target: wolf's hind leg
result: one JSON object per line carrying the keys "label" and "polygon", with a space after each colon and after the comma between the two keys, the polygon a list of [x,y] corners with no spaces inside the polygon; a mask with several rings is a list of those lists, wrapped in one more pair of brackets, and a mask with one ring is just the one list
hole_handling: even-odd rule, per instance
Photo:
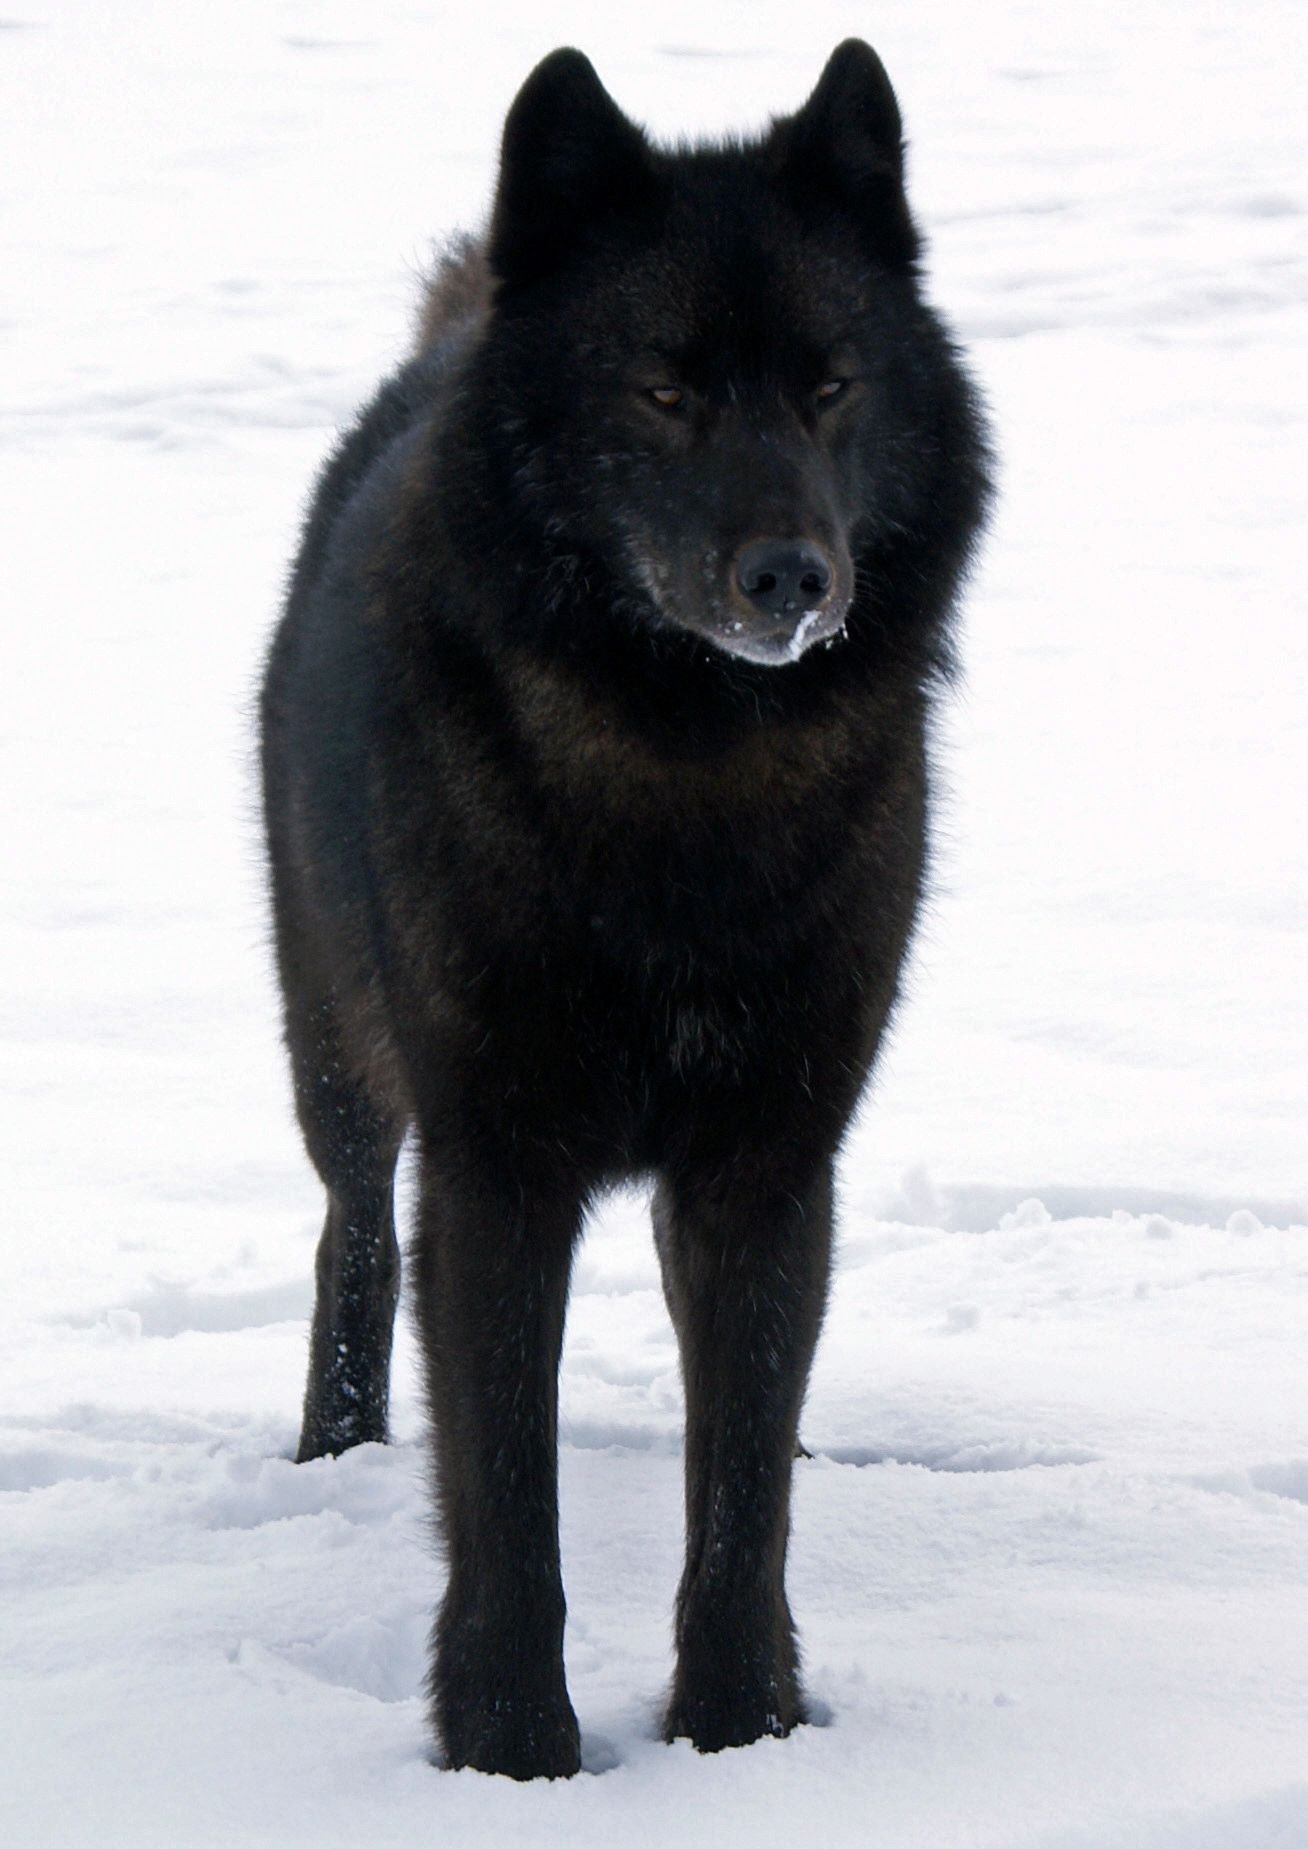
{"label": "wolf's hind leg", "polygon": [[333,1000],[321,1000],[288,1024],[297,1108],[308,1151],[328,1191],[327,1215],[316,1258],[316,1296],[298,1461],[340,1453],[354,1445],[386,1440],[392,1332],[400,1279],[400,1255],[394,1227],[393,1177],[404,1124],[389,1104],[348,1059],[339,1010]]}

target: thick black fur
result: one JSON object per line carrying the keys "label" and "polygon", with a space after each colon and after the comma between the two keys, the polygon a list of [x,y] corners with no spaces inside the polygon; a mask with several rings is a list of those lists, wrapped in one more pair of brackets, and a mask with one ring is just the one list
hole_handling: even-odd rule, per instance
{"label": "thick black fur", "polygon": [[[837,49],[806,107],[752,143],[659,151],[619,111],[579,52],[557,51],[531,75],[510,112],[490,236],[458,246],[433,284],[418,353],[365,411],[322,475],[268,668],[262,715],[266,805],[278,950],[298,1115],[328,1193],[300,1458],[385,1438],[389,1354],[399,1266],[390,1191],[404,1131],[417,1141],[420,1196],[410,1264],[431,1400],[448,1582],[434,1632],[433,1716],[449,1762],[524,1778],[576,1772],[579,1734],[565,1684],[556,1480],[556,1381],[572,1255],[588,1202],[621,1178],[653,1176],[657,1244],[686,1383],[686,1549],[666,1731],[708,1751],[786,1732],[806,1715],[784,1582],[791,1458],[829,1277],[834,1159],[892,1008],[924,870],[927,708],[947,657],[947,622],[986,499],[985,451],[977,404],[943,329],[919,293],[916,234],[903,196],[900,113],[876,55],[854,40]],[[794,595],[746,569],[759,549],[819,564]]]}

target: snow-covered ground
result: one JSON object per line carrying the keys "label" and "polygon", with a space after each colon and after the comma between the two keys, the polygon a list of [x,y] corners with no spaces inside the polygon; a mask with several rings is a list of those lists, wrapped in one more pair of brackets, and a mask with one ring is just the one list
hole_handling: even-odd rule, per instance
{"label": "snow-covered ground", "polygon": [[[436,8],[413,0],[23,1],[0,25],[0,265],[3,275],[3,1007],[0,1042],[6,1193],[0,1338],[0,1839],[23,1846],[812,1844],[913,1849],[1302,1849],[1308,1842],[1308,890],[1308,626],[1303,537],[1308,466],[1308,144],[1303,127],[1304,9],[1293,0],[1118,0],[1096,7],[831,0]],[[579,1265],[565,1366],[562,1471],[571,1684],[592,1777],[532,1788],[432,1768],[418,1689],[440,1567],[430,1544],[412,1344],[399,1345],[394,1448],[292,1467],[319,1199],[292,1126],[275,1024],[253,811],[250,698],[305,489],[335,427],[401,350],[431,238],[485,209],[502,111],[533,60],[560,41],[582,44],[622,103],[664,135],[747,126],[801,102],[834,42],[855,31],[877,43],[901,92],[937,296],[970,346],[1000,431],[1004,497],[967,614],[968,683],[943,726],[936,890],[893,1046],[844,1165],[842,1262],[803,1429],[814,1458],[797,1466],[791,1588],[822,1726],[710,1760],[653,1738],[679,1553],[679,1383],[640,1202],[619,1199],[596,1221]]]}

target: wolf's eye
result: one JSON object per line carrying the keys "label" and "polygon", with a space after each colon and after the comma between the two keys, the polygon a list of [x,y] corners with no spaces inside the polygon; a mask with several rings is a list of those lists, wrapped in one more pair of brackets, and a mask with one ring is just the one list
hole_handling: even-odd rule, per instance
{"label": "wolf's eye", "polygon": [[839,397],[845,390],[848,382],[843,379],[833,379],[824,382],[818,386],[814,395],[820,403],[828,403]]}
{"label": "wolf's eye", "polygon": [[682,389],[674,386],[651,387],[648,396],[663,409],[679,409],[685,402],[685,394]]}

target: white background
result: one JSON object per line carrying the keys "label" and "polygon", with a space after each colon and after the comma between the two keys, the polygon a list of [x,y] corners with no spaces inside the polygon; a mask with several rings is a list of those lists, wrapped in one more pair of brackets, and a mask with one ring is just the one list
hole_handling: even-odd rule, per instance
{"label": "white background", "polygon": [[[26,1844],[808,1843],[1084,1849],[1297,1849],[1308,1837],[1308,959],[1306,941],[1308,335],[1303,10],[1292,4],[780,4],[440,8],[389,1],[21,4],[0,26],[0,517],[4,520],[2,1128],[0,1492],[0,1832]],[[291,1467],[319,1199],[290,1117],[264,921],[252,758],[251,700],[305,494],[335,429],[404,351],[432,241],[485,214],[503,111],[532,62],[561,41],[583,46],[620,102],[661,136],[750,128],[804,100],[834,42],[855,31],[878,45],[901,96],[934,296],[966,343],[996,420],[1003,495],[962,626],[968,677],[941,724],[934,888],[895,1037],[844,1164],[842,1265],[806,1415],[790,1579],[821,1727],[709,1761],[654,1739],[679,1547],[679,1384],[640,1201],[607,1208],[581,1255],[564,1376],[564,1517],[571,1683],[593,1777],[532,1789],[432,1768],[418,1687],[440,1567],[429,1540],[412,1345],[400,1340],[393,1448]]]}

